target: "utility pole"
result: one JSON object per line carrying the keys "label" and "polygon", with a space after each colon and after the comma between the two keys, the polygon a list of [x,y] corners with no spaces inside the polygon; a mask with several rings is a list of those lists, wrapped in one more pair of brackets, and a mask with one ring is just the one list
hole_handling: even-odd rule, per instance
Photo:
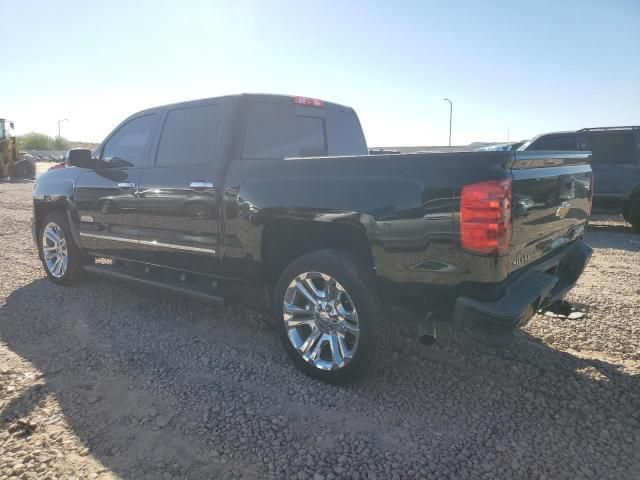
{"label": "utility pole", "polygon": [[511,142],[510,141],[510,126],[508,126],[507,133],[507,143]]}
{"label": "utility pole", "polygon": [[70,121],[66,118],[64,119],[58,120],[58,137],[61,137],[61,123],[65,121]]}
{"label": "utility pole", "polygon": [[451,146],[451,141],[452,121],[452,102],[450,99],[446,98],[443,99],[448,102],[449,102],[450,106],[449,125],[449,146]]}

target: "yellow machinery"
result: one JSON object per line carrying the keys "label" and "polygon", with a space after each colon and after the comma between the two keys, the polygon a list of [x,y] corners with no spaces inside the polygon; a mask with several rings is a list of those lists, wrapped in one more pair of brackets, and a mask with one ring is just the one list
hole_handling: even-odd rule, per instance
{"label": "yellow machinery", "polygon": [[31,178],[35,177],[36,170],[34,161],[31,159],[22,159],[18,151],[17,140],[14,136],[10,134],[10,130],[13,130],[13,123],[0,118],[0,178]]}

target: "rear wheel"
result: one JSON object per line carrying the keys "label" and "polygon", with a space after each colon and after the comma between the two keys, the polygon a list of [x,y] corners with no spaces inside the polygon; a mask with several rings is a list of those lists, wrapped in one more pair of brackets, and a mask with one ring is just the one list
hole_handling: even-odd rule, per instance
{"label": "rear wheel", "polygon": [[75,243],[71,234],[66,216],[64,212],[59,211],[48,214],[42,221],[38,234],[38,245],[40,257],[48,277],[55,283],[67,285],[75,283],[80,277],[83,272],[83,255]]}
{"label": "rear wheel", "polygon": [[347,383],[361,376],[374,365],[380,366],[388,350],[389,335],[385,333],[387,323],[383,316],[373,283],[373,275],[348,254],[337,251],[326,250],[307,254],[291,262],[280,277],[274,293],[274,312],[275,324],[287,353],[297,367],[309,376],[330,383]]}

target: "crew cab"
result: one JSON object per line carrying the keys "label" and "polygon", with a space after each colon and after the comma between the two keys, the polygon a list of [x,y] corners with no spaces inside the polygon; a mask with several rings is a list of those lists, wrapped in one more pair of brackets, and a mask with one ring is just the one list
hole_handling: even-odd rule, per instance
{"label": "crew cab", "polygon": [[582,240],[591,210],[592,186],[588,152],[516,152],[512,151],[369,155],[358,117],[350,107],[304,97],[242,94],[156,107],[134,114],[115,128],[95,151],[70,150],[67,161],[71,168],[51,170],[38,178],[33,191],[33,233],[46,274],[53,282],[65,285],[80,281],[85,271],[181,292],[214,301],[228,301],[241,295],[250,300],[266,294],[274,325],[291,360],[306,374],[334,384],[350,381],[384,358],[394,326],[382,306],[400,306],[420,317],[420,334],[424,343],[435,338],[434,320],[454,321],[462,334],[495,345],[503,345],[534,312],[561,299],[576,282],[592,253]]}
{"label": "crew cab", "polygon": [[524,151],[558,150],[573,151],[590,151],[592,155],[591,163],[596,187],[594,192],[593,209],[598,212],[622,214],[624,218],[632,224],[636,231],[640,232],[640,126],[586,128],[576,131],[546,133],[538,136],[520,148]]}

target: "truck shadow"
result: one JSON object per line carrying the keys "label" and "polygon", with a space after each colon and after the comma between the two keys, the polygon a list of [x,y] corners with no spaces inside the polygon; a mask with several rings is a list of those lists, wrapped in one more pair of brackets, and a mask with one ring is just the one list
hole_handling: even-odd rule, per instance
{"label": "truck shadow", "polygon": [[21,184],[30,184],[35,182],[35,178],[16,178],[14,179],[9,179],[11,180],[5,179],[0,179],[0,184],[4,183]]}
{"label": "truck shadow", "polygon": [[[157,478],[168,472],[175,477],[215,477],[233,472],[236,478],[290,477],[298,471],[317,471],[306,462],[289,463],[286,471],[272,470],[274,463],[303,449],[319,453],[316,462],[338,466],[342,441],[360,442],[372,453],[420,457],[427,473],[442,465],[468,465],[455,478],[477,478],[477,466],[486,463],[494,479],[507,476],[503,467],[517,457],[522,478],[531,475],[539,457],[552,466],[584,462],[596,477],[624,478],[639,467],[640,379],[612,361],[577,356],[554,349],[524,332],[506,356],[465,349],[449,338],[427,349],[408,335],[397,334],[393,356],[385,367],[352,386],[334,387],[311,380],[295,370],[283,353],[275,333],[260,326],[261,314],[242,307],[220,307],[91,278],[79,287],[61,288],[42,278],[14,291],[0,310],[0,340],[42,374],[39,385],[30,385],[3,407],[0,416],[0,430],[11,429],[16,439],[46,433],[47,425],[35,425],[35,432],[15,430],[16,422],[31,415],[48,395],[53,395],[73,433],[94,458],[121,478]],[[398,464],[395,468],[403,479],[414,466]],[[371,460],[364,457],[352,461],[366,469]],[[546,439],[559,437],[564,449]]]}

